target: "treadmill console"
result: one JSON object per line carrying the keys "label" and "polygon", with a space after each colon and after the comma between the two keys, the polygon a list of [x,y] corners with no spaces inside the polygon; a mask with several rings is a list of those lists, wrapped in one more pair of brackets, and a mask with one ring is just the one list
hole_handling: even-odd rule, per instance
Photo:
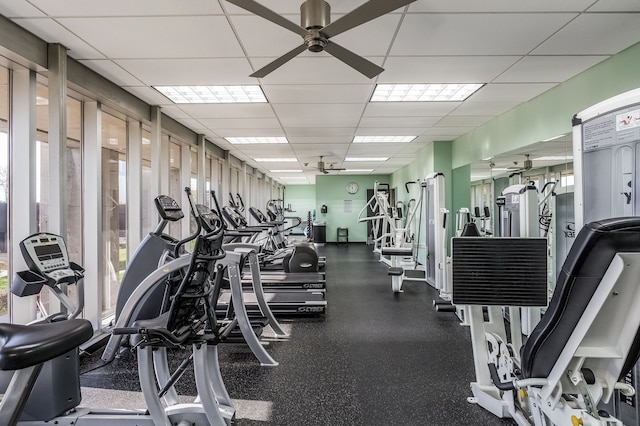
{"label": "treadmill console", "polygon": [[30,236],[23,240],[20,244],[22,254],[30,270],[45,276],[51,279],[55,282],[59,282],[69,280],[74,281],[76,277],[76,270],[71,267],[69,260],[66,245],[62,237],[54,234],[46,233],[38,233]]}
{"label": "treadmill console", "polygon": [[172,221],[178,221],[184,217],[182,210],[176,201],[172,198],[165,195],[161,195],[156,197],[154,201],[159,214],[163,220]]}

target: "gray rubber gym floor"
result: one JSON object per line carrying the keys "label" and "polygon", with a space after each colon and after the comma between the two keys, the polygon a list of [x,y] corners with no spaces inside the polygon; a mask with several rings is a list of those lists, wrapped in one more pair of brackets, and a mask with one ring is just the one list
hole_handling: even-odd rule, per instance
{"label": "gray rubber gym floor", "polygon": [[[328,312],[325,317],[283,320],[283,324],[291,333],[290,341],[271,341],[267,348],[280,365],[274,368],[260,367],[244,344],[222,344],[219,349],[221,368],[229,393],[236,402],[238,425],[411,425],[448,426],[462,424],[487,425],[510,425],[515,423],[499,419],[480,408],[465,401],[470,394],[469,383],[474,377],[470,339],[467,328],[461,327],[453,313],[437,313],[431,305],[436,292],[425,284],[405,281],[403,294],[393,295],[386,269],[364,244],[322,246],[327,258],[327,290]],[[131,355],[82,375],[83,405],[120,406],[140,405],[135,358]],[[178,389],[181,394],[194,396],[193,378],[185,377]],[[82,370],[88,370],[100,365],[99,355],[83,361]]]}

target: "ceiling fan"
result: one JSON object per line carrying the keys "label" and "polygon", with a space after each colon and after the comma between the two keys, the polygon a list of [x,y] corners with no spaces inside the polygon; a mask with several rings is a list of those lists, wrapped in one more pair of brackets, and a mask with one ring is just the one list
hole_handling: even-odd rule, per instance
{"label": "ceiling fan", "polygon": [[371,79],[381,73],[384,69],[356,54],[331,41],[330,38],[406,5],[416,0],[370,0],[340,18],[332,23],[330,17],[330,6],[325,0],[305,0],[300,7],[301,15],[301,27],[253,0],[227,0],[228,2],[264,18],[302,36],[304,41],[302,45],[297,47],[250,75],[252,77],[261,78],[267,75],[307,49],[312,52],[318,52],[325,51]]}
{"label": "ceiling fan", "polygon": [[[324,174],[328,174],[332,171],[336,171],[347,170],[344,168],[334,168],[332,164],[331,163],[327,169],[326,164],[323,160],[323,156],[320,156],[320,160],[317,163],[316,169],[322,173]],[[306,166],[309,163],[305,163]]]}

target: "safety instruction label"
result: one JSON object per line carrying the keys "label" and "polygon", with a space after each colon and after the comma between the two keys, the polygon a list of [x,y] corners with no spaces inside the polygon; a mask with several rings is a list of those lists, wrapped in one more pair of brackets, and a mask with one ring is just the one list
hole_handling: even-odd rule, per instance
{"label": "safety instruction label", "polygon": [[630,106],[601,115],[587,122],[583,123],[583,150],[588,151],[640,140],[640,105],[636,105]]}

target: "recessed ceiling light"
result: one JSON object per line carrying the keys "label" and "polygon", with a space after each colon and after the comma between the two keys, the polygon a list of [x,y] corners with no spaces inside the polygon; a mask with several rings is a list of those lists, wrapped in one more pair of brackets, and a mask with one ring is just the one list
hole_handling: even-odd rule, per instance
{"label": "recessed ceiling light", "polygon": [[278,178],[288,180],[300,180],[300,179],[304,180],[308,179],[304,176],[281,176]]}
{"label": "recessed ceiling light", "polygon": [[297,158],[255,158],[253,159],[257,162],[297,162]]}
{"label": "recessed ceiling light", "polygon": [[400,142],[410,142],[414,140],[417,136],[354,136],[353,143],[387,143]]}
{"label": "recessed ceiling light", "polygon": [[279,170],[270,170],[271,173],[300,173],[303,171],[300,169],[293,169],[289,170],[285,169],[281,169]]}
{"label": "recessed ceiling light", "polygon": [[267,102],[266,98],[259,85],[249,85],[245,86],[152,86],[157,90],[174,102],[179,104],[184,103],[240,103]]}
{"label": "recessed ceiling light", "polygon": [[573,156],[571,155],[568,155],[564,156],[544,156],[532,159],[535,161],[558,161],[573,160]]}
{"label": "recessed ceiling light", "polygon": [[150,145],[151,143],[150,139],[146,138],[142,138],[142,145]]}
{"label": "recessed ceiling light", "polygon": [[389,159],[387,158],[389,157],[349,157],[345,158],[346,163],[347,162],[383,162]]}
{"label": "recessed ceiling light", "polygon": [[225,139],[232,144],[284,144],[288,143],[287,137],[225,137]]}
{"label": "recessed ceiling light", "polygon": [[371,172],[374,170],[372,169],[346,169],[342,172],[361,172],[359,173]]}
{"label": "recessed ceiling light", "polygon": [[108,138],[108,144],[111,145],[118,145],[118,139],[116,138]]}
{"label": "recessed ceiling light", "polygon": [[371,102],[417,102],[440,101],[463,101],[483,86],[483,84],[473,83],[464,83],[460,84],[378,84],[371,99]]}

